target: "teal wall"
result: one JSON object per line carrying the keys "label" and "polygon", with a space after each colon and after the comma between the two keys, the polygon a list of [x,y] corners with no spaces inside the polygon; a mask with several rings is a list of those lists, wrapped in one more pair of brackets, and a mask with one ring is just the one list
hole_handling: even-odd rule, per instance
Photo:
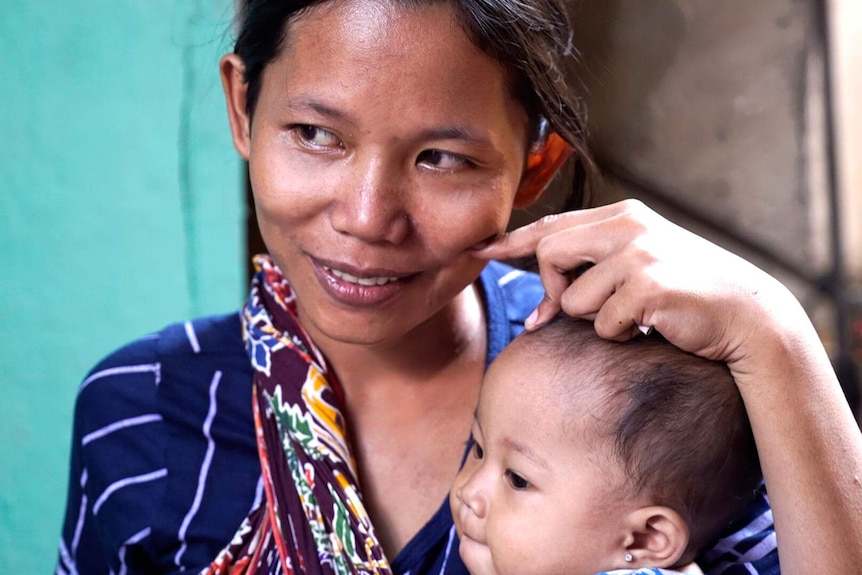
{"label": "teal wall", "polygon": [[217,72],[217,59],[231,40],[231,0],[42,0],[10,4],[0,11],[0,239],[0,366],[3,394],[0,410],[0,563],[5,573],[52,573],[64,505],[71,416],[76,389],[86,370],[105,354],[130,339],[189,316],[236,309],[244,292],[244,224],[241,165],[231,146]]}

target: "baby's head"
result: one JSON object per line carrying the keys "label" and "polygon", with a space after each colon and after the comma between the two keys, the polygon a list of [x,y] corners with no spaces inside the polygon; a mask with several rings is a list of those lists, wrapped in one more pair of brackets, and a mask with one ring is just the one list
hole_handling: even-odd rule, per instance
{"label": "baby's head", "polygon": [[689,562],[751,500],[761,481],[759,462],[742,400],[726,366],[683,352],[656,335],[619,344],[598,338],[589,322],[560,318],[538,331],[519,337],[494,361],[485,377],[473,427],[474,445],[452,489],[451,503],[465,564],[474,575],[528,572],[538,575],[576,575],[643,566],[670,567]]}

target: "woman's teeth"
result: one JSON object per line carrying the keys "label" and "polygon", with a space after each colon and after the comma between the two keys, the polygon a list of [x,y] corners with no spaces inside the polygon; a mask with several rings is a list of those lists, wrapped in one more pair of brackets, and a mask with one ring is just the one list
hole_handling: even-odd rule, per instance
{"label": "woman's teeth", "polygon": [[397,281],[400,278],[394,277],[373,277],[361,278],[333,268],[326,267],[324,268],[332,273],[332,274],[346,282],[363,286],[377,286],[384,285],[391,282]]}

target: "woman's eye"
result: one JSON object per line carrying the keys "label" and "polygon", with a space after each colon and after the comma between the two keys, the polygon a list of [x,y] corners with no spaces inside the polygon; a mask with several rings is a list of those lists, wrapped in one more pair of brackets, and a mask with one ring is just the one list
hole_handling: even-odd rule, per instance
{"label": "woman's eye", "polygon": [[521,490],[529,488],[531,486],[529,482],[521,476],[511,470],[507,470],[506,475],[509,482],[512,487],[517,490]]}
{"label": "woman's eye", "polygon": [[483,459],[484,455],[484,451],[479,443],[474,441],[473,450],[474,455],[476,459]]}
{"label": "woman's eye", "polygon": [[469,165],[469,161],[463,157],[437,150],[426,150],[421,153],[417,159],[417,164],[422,164],[440,170],[454,170],[464,166]]}
{"label": "woman's eye", "polygon": [[336,135],[329,131],[313,125],[296,125],[294,129],[299,138],[305,145],[317,148],[324,148],[341,147],[341,143]]}

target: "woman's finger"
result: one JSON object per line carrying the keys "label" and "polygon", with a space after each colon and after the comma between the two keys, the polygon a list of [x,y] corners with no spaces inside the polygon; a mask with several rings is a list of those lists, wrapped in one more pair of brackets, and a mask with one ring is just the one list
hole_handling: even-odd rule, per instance
{"label": "woman's finger", "polygon": [[475,257],[485,259],[510,259],[523,257],[535,254],[539,244],[545,238],[554,234],[589,224],[598,223],[618,215],[642,209],[642,204],[632,200],[629,200],[595,208],[581,210],[546,216],[528,225],[499,236],[483,246],[473,249],[472,253]]}
{"label": "woman's finger", "polygon": [[[578,248],[588,246],[579,242],[578,237],[584,236],[582,228],[567,228],[562,231],[546,236],[538,243],[535,251],[539,273],[545,293],[536,311],[530,316],[525,324],[528,330],[536,329],[553,319],[561,309],[561,299],[574,281],[595,261],[596,257],[592,251]],[[597,310],[597,308],[584,311],[587,313]]]}
{"label": "woman's finger", "polygon": [[[534,247],[542,282],[545,289],[545,295],[535,313],[531,315],[526,324],[529,330],[537,328],[551,320],[561,309],[561,299],[566,292],[571,293],[569,286],[587,267],[614,257],[621,251],[639,252],[630,248],[634,239],[645,232],[645,225],[633,216],[628,209],[605,210],[605,216],[597,220],[566,227],[552,233],[545,233]],[[614,288],[613,283],[622,280],[616,276],[607,279],[608,286],[588,293],[591,297],[573,305],[570,314],[580,317],[595,313]],[[620,262],[618,268],[605,263],[600,268],[614,272],[617,276],[631,269],[633,262]],[[560,224],[552,223],[543,228],[547,230]],[[566,217],[567,223],[573,219]]]}
{"label": "woman's finger", "polygon": [[606,339],[627,340],[639,333],[648,331],[651,326],[648,322],[654,321],[649,312],[651,301],[645,295],[658,295],[655,291],[642,290],[631,287],[636,281],[627,274],[625,254],[615,254],[608,259],[590,268],[578,277],[565,291],[560,298],[562,311],[570,316],[594,320],[597,333]]}
{"label": "woman's finger", "polygon": [[547,236],[536,246],[536,258],[538,265],[538,271],[544,290],[544,295],[538,306],[525,322],[525,328],[529,331],[536,329],[550,321],[561,309],[560,298],[571,282],[571,276],[567,265],[575,256],[570,252],[565,262],[554,260],[545,253],[555,245],[555,235]]}
{"label": "woman's finger", "polygon": [[615,341],[626,341],[642,333],[639,326],[645,324],[645,302],[640,298],[632,298],[630,294],[632,290],[628,290],[624,287],[609,296],[597,313],[594,322],[594,329],[600,337]]}

